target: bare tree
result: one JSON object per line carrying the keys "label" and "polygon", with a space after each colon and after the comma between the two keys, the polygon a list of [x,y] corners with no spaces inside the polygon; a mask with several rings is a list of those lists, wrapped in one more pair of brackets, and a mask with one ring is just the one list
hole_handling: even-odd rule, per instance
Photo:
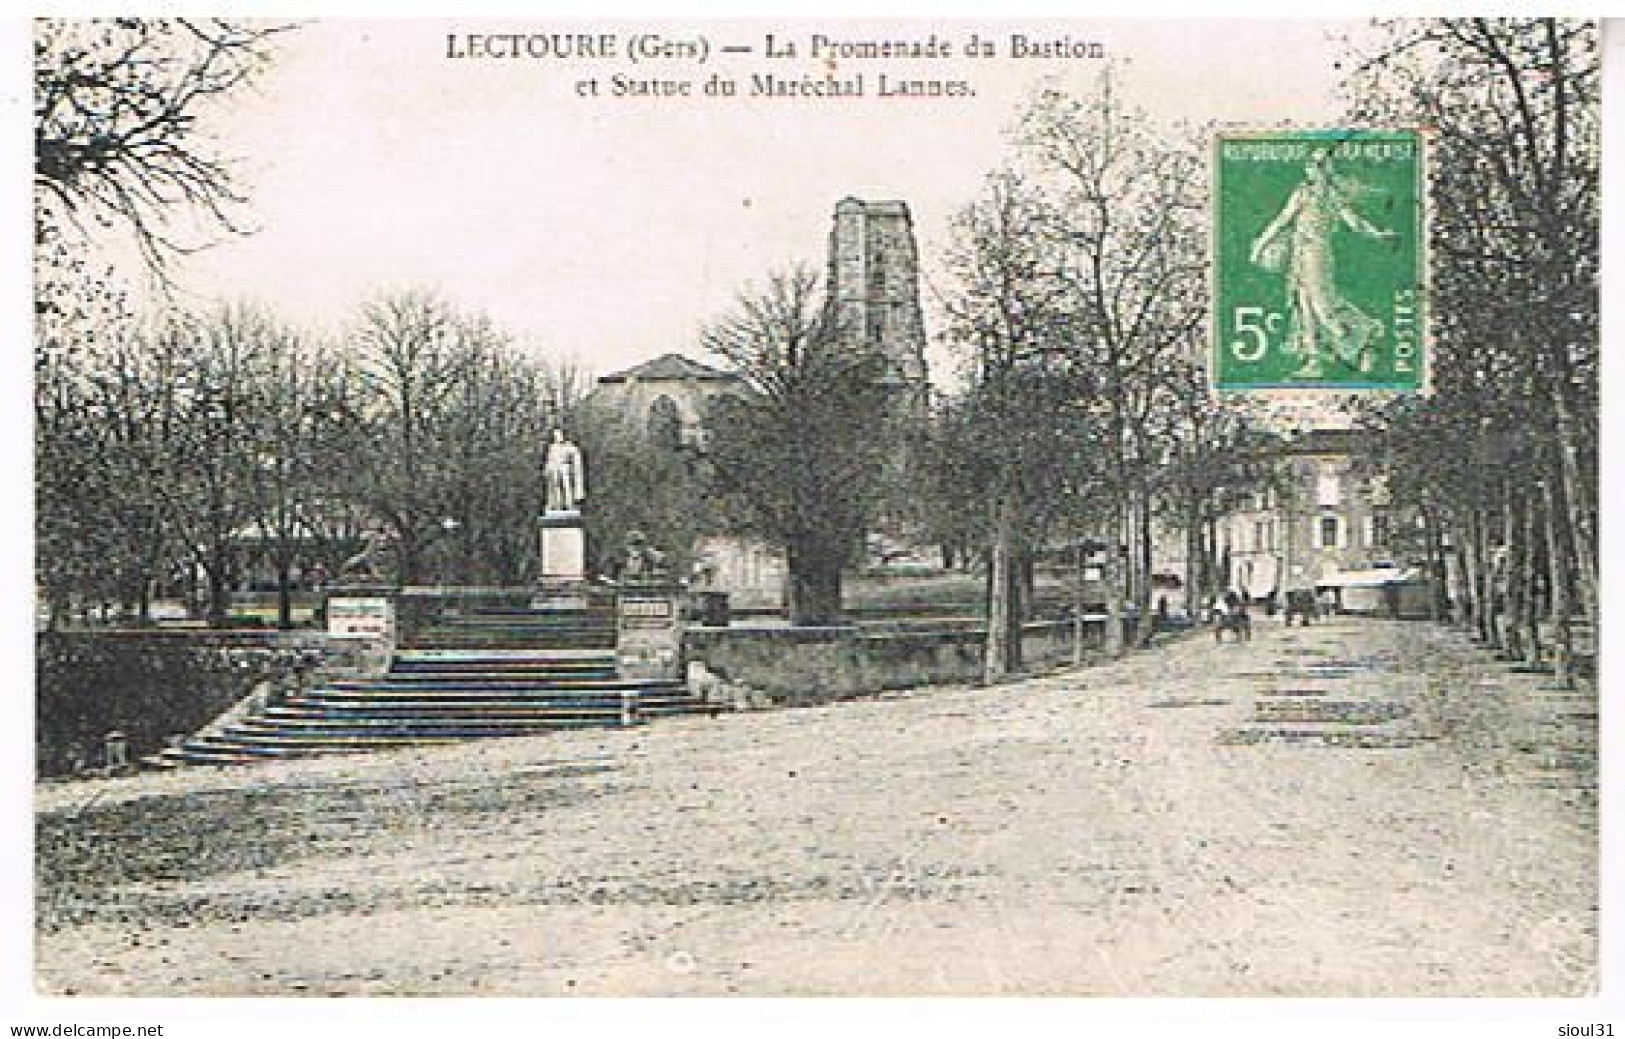
{"label": "bare tree", "polygon": [[1085,95],[1075,98],[1051,90],[1043,93],[1022,117],[1020,140],[1041,184],[1053,195],[1050,233],[1062,253],[1059,267],[1073,294],[1074,329],[1069,342],[1079,365],[1091,371],[1097,381],[1094,401],[1107,425],[1102,447],[1114,473],[1111,489],[1121,524],[1113,539],[1129,546],[1129,590],[1139,612],[1141,638],[1149,633],[1154,479],[1167,462],[1168,444],[1156,432],[1182,365],[1197,357],[1206,314],[1203,167],[1195,149],[1123,102],[1108,68]]}
{"label": "bare tree", "polygon": [[274,573],[277,589],[278,627],[293,626],[293,570],[302,562],[307,578],[318,562],[322,537],[331,521],[320,514],[337,509],[339,521],[346,516],[330,478],[340,469],[345,450],[344,372],[337,357],[276,322],[268,322],[266,351],[261,375],[260,402],[251,424],[254,455],[255,539]]}
{"label": "bare tree", "polygon": [[805,266],[773,274],[763,289],[743,291],[733,312],[714,322],[704,333],[703,343],[742,375],[751,394],[716,401],[707,419],[707,464],[719,490],[730,498],[752,531],[785,548],[789,572],[789,613],[792,624],[825,624],[838,619],[841,610],[843,569],[851,564],[879,504],[885,458],[895,445],[883,419],[889,398],[882,380],[886,364],[880,353],[851,345],[839,336],[818,275]]}
{"label": "bare tree", "polygon": [[1454,19],[1392,23],[1387,38],[1360,61],[1350,83],[1355,119],[1371,122],[1415,122],[1431,127],[1436,144],[1431,245],[1435,253],[1435,397],[1426,405],[1397,404],[1379,419],[1409,470],[1396,475],[1457,548],[1465,578],[1461,597],[1481,639],[1524,655],[1539,654],[1533,612],[1543,607],[1554,623],[1559,668],[1568,667],[1571,615],[1597,619],[1598,543],[1597,482],[1600,59],[1596,23],[1547,19]]}
{"label": "bare tree", "polygon": [[37,22],[34,39],[36,236],[41,244],[70,224],[78,228],[121,226],[132,234],[148,267],[163,278],[171,258],[200,247],[181,234],[174,219],[180,211],[233,234],[246,230],[238,212],[245,201],[228,162],[205,136],[201,120],[212,103],[246,85],[270,60],[272,38],[290,27],[221,19],[116,19],[81,20],[43,19]]}
{"label": "bare tree", "polygon": [[517,352],[508,337],[482,316],[462,313],[428,291],[399,291],[382,295],[366,306],[357,338],[360,386],[356,397],[350,492],[390,532],[401,582],[425,580],[437,558],[442,577],[518,582],[534,556],[539,474],[548,429],[572,418],[583,382],[573,368],[556,368]]}
{"label": "bare tree", "polygon": [[231,593],[243,576],[242,542],[259,512],[256,429],[262,424],[267,407],[268,370],[290,332],[265,311],[237,304],[203,317],[180,316],[163,330],[159,357],[185,366],[165,382],[174,387],[174,425],[161,437],[164,476],[145,491],[162,502],[168,524],[205,576],[208,584],[207,616],[212,625],[227,624],[232,604]]}
{"label": "bare tree", "polygon": [[964,358],[969,389],[946,415],[938,454],[952,472],[942,487],[949,493],[944,507],[969,515],[985,544],[988,563],[987,636],[983,677],[992,683],[1021,667],[1021,626],[1026,617],[1026,574],[1051,520],[1068,505],[1068,493],[1091,481],[1096,459],[1073,448],[1094,439],[1089,410],[1078,405],[1089,396],[1091,375],[1074,365],[1071,344],[1075,316],[1055,245],[1046,233],[1053,220],[1041,195],[1015,171],[991,174],[979,199],[959,213],[953,224],[955,238],[945,259],[950,280],[944,300],[948,319],[943,337]]}
{"label": "bare tree", "polygon": [[392,534],[400,582],[412,585],[423,578],[424,550],[438,535],[447,507],[442,459],[438,452],[458,375],[452,330],[454,315],[443,301],[427,292],[410,291],[387,294],[366,305],[359,337],[365,441],[361,446],[355,491]]}
{"label": "bare tree", "polygon": [[110,271],[95,272],[60,241],[41,247],[36,258],[35,384],[36,562],[39,585],[46,597],[52,626],[65,622],[74,604],[93,594],[129,600],[129,587],[120,588],[119,573],[131,573],[127,564],[151,556],[138,546],[151,537],[124,537],[132,525],[149,528],[154,510],[152,501],[120,501],[124,486],[140,486],[139,460],[145,452],[133,446],[120,450],[113,441],[129,433],[146,443],[148,409],[141,407],[115,417],[106,391],[127,384],[112,377],[140,330],[127,295]]}

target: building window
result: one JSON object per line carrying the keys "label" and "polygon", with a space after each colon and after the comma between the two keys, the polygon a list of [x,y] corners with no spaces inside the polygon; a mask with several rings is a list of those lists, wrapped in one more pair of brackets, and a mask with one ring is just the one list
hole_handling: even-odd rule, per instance
{"label": "building window", "polygon": [[1324,515],[1319,518],[1318,529],[1318,547],[1322,548],[1333,549],[1340,547],[1340,529],[1341,525],[1339,517],[1335,515]]}
{"label": "building window", "polygon": [[648,435],[652,444],[669,448],[675,448],[681,445],[682,431],[682,424],[680,412],[674,400],[669,396],[661,395],[651,404],[648,415]]}
{"label": "building window", "polygon": [[1382,547],[1387,546],[1390,540],[1390,516],[1384,512],[1375,512],[1369,517],[1367,543],[1369,547]]}
{"label": "building window", "polygon": [[1267,520],[1260,520],[1255,523],[1255,549],[1259,551],[1270,551],[1273,547],[1270,541],[1270,526]]}
{"label": "building window", "polygon": [[1339,470],[1331,463],[1323,463],[1318,470],[1316,480],[1316,489],[1317,505],[1321,507],[1336,507],[1340,505],[1341,483]]}

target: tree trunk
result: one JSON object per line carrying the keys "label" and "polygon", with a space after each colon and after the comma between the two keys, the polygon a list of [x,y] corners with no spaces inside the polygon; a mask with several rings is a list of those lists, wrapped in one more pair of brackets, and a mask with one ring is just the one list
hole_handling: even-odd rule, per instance
{"label": "tree trunk", "polygon": [[196,619],[204,610],[202,591],[199,585],[199,565],[194,561],[187,564],[184,577],[187,615],[189,619]]}
{"label": "tree trunk", "polygon": [[1193,604],[1202,580],[1203,564],[1203,524],[1199,502],[1187,503],[1183,519],[1185,539],[1184,593],[1188,613],[1194,614]]}
{"label": "tree trunk", "polygon": [[1430,593],[1429,617],[1436,624],[1442,622],[1444,612],[1442,605],[1448,594],[1446,583],[1447,572],[1444,563],[1436,515],[1430,507],[1423,510],[1423,534]]}
{"label": "tree trunk", "polygon": [[1562,483],[1562,495],[1566,508],[1563,514],[1568,530],[1566,536],[1571,545],[1579,603],[1587,618],[1594,624],[1598,615],[1597,569],[1598,559],[1596,539],[1592,534],[1588,507],[1591,497],[1579,461],[1578,435],[1573,416],[1568,358],[1565,350],[1559,350],[1559,366],[1553,377],[1552,394],[1560,463],[1558,473]]}
{"label": "tree trunk", "polygon": [[1074,666],[1082,666],[1085,656],[1085,629],[1084,616],[1086,605],[1086,554],[1081,544],[1074,546],[1074,562],[1072,610],[1073,634],[1072,662]]}
{"label": "tree trunk", "polygon": [[280,557],[276,564],[278,599],[277,627],[282,630],[287,630],[293,628],[291,584],[291,561],[285,557]]}
{"label": "tree trunk", "polygon": [[1570,625],[1571,605],[1569,563],[1570,548],[1566,541],[1568,530],[1558,517],[1566,515],[1561,498],[1561,487],[1556,479],[1543,480],[1545,504],[1551,620],[1553,627],[1553,663],[1558,681],[1569,685],[1572,680],[1572,637]]}
{"label": "tree trunk", "polygon": [[419,583],[421,575],[421,553],[418,539],[405,529],[398,531],[397,552],[398,582],[402,585],[414,585]]}
{"label": "tree trunk", "polygon": [[1483,510],[1475,508],[1470,514],[1471,544],[1470,550],[1474,563],[1475,590],[1477,627],[1480,640],[1492,647],[1499,647],[1496,628],[1492,570],[1488,545],[1489,540],[1487,516]]}
{"label": "tree trunk", "polygon": [[842,580],[839,554],[816,545],[792,544],[787,551],[789,575],[788,618],[791,626],[820,626],[836,624],[841,620]]}
{"label": "tree trunk", "polygon": [[1123,567],[1124,559],[1120,544],[1114,543],[1107,546],[1104,558],[1104,583],[1107,595],[1105,633],[1105,651],[1108,657],[1115,658],[1123,655],[1125,642],[1122,606],[1125,596],[1123,577]]}
{"label": "tree trunk", "polygon": [[1466,516],[1466,522],[1460,549],[1463,565],[1462,571],[1468,608],[1466,619],[1473,630],[1475,639],[1485,641],[1485,625],[1483,593],[1483,580],[1479,550],[1477,509],[1468,509]]}
{"label": "tree trunk", "polygon": [[132,620],[136,617],[140,595],[140,580],[138,575],[125,575],[117,584],[119,595],[119,606],[121,619]]}
{"label": "tree trunk", "polygon": [[229,616],[231,593],[228,573],[224,561],[216,557],[204,568],[207,584],[208,605],[207,610],[207,624],[213,628],[222,628],[226,626]]}
{"label": "tree trunk", "polygon": [[1016,657],[1019,652],[1019,640],[1013,649],[1010,634],[1014,605],[1011,601],[1014,583],[1012,579],[1013,515],[1010,506],[1002,504],[997,507],[989,550],[986,621],[987,627],[983,674],[984,682],[991,684],[1003,680],[1016,665]]}
{"label": "tree trunk", "polygon": [[62,629],[63,621],[71,609],[71,597],[65,590],[58,588],[51,591],[48,595],[48,604],[46,630],[50,632],[57,632]]}
{"label": "tree trunk", "polygon": [[1206,529],[1203,550],[1201,578],[1196,593],[1196,598],[1192,601],[1187,594],[1187,609],[1192,619],[1197,618],[1202,608],[1216,591],[1219,583],[1219,521],[1217,516],[1208,516],[1205,522]]}
{"label": "tree trunk", "polygon": [[1506,552],[1502,574],[1504,605],[1502,616],[1505,644],[1508,655],[1517,660],[1527,660],[1527,642],[1522,628],[1524,580],[1524,558],[1528,550],[1522,539],[1523,520],[1521,503],[1515,501],[1510,482],[1504,482],[1502,490],[1503,535]]}
{"label": "tree trunk", "polygon": [[1523,522],[1519,540],[1521,544],[1521,573],[1517,576],[1520,588],[1517,622],[1525,638],[1526,659],[1535,664],[1541,664],[1543,656],[1538,623],[1537,596],[1538,569],[1537,562],[1538,535],[1536,517],[1539,504],[1531,498],[1525,498],[1522,513]]}
{"label": "tree trunk", "polygon": [[1019,588],[1020,596],[1018,607],[1014,612],[1017,622],[1022,624],[1031,619],[1033,605],[1037,599],[1037,568],[1032,554],[1027,548],[1025,537],[1016,556],[1019,565],[1015,568],[1019,578]]}
{"label": "tree trunk", "polygon": [[1467,627],[1472,628],[1476,634],[1481,624],[1476,563],[1476,555],[1473,549],[1474,540],[1472,512],[1469,508],[1457,547],[1461,589],[1465,608],[1463,619]]}
{"label": "tree trunk", "polygon": [[1153,549],[1151,502],[1149,491],[1145,489],[1138,497],[1136,513],[1136,534],[1139,552],[1138,567],[1140,581],[1135,600],[1137,614],[1134,646],[1145,646],[1150,640],[1154,622],[1152,611],[1154,558]]}
{"label": "tree trunk", "polygon": [[1012,544],[1008,572],[1009,589],[1006,596],[1008,604],[1006,620],[1007,667],[1010,673],[1020,672],[1024,667],[1023,632],[1033,591],[1031,581],[1033,574],[1030,557],[1018,539]]}

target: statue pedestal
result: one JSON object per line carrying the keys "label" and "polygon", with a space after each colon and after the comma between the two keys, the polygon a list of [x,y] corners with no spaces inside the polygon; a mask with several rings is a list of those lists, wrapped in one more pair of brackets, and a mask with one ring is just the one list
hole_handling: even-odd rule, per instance
{"label": "statue pedestal", "polygon": [[586,578],[584,537],[580,512],[575,510],[545,512],[538,520],[540,545],[539,583],[552,585],[583,582]]}

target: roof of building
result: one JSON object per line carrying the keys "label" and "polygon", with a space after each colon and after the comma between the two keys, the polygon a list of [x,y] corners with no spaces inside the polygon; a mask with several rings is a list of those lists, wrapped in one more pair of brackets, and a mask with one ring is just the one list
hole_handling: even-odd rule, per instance
{"label": "roof of building", "polygon": [[626,370],[600,376],[597,381],[601,383],[617,383],[635,381],[671,381],[691,379],[705,381],[736,381],[740,378],[737,374],[710,367],[676,353],[667,353]]}

